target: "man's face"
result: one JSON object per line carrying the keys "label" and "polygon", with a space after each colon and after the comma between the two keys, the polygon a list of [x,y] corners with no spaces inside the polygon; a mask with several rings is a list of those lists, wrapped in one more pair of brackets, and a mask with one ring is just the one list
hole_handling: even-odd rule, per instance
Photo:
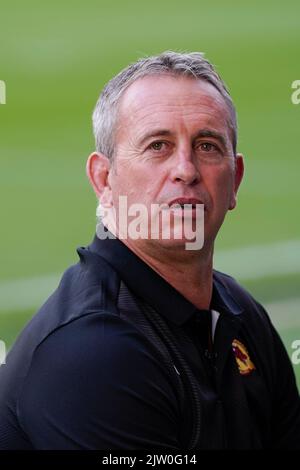
{"label": "man's face", "polygon": [[[126,90],[120,102],[118,114],[118,126],[116,134],[114,163],[109,173],[108,182],[114,207],[118,214],[119,196],[127,196],[128,206],[135,203],[144,204],[150,212],[151,204],[171,204],[174,200],[181,198],[204,204],[205,232],[204,230],[205,244],[213,242],[228,210],[234,208],[236,203],[236,192],[242,177],[242,156],[234,157],[232,146],[229,111],[221,95],[212,85],[204,81],[185,77],[159,76],[152,76],[139,79]],[[170,247],[179,244],[178,239],[153,241]],[[140,243],[149,243],[146,239]]]}

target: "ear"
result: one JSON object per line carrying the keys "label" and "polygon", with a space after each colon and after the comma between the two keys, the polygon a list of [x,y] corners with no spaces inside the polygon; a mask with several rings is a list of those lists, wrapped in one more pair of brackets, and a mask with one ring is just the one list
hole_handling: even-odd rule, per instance
{"label": "ear", "polygon": [[237,200],[237,193],[244,174],[244,159],[242,154],[238,153],[235,158],[235,166],[234,173],[235,171],[234,178],[234,186],[232,196],[230,201],[229,210],[233,210],[236,206]]}
{"label": "ear", "polygon": [[101,202],[103,204],[111,204],[111,188],[109,182],[109,175],[111,167],[110,160],[106,156],[102,154],[97,152],[93,152],[88,158],[86,166],[86,171],[90,182],[95,192],[97,197]]}

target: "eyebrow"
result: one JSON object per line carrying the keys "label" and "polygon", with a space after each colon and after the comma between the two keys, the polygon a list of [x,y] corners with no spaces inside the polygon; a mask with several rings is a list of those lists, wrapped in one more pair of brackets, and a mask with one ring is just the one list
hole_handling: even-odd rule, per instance
{"label": "eyebrow", "polygon": [[[200,130],[193,136],[193,140],[200,138],[207,137],[211,137],[216,139],[219,140],[224,147],[227,148],[227,142],[225,137],[223,134],[211,129],[205,128]],[[150,132],[144,135],[144,136],[138,144],[142,145],[148,140],[154,137],[163,136],[170,136],[174,134],[169,130],[165,129],[159,129],[151,131]]]}
{"label": "eyebrow", "polygon": [[150,131],[149,133],[145,134],[141,140],[139,142],[140,145],[142,145],[148,140],[151,138],[161,136],[171,136],[173,133],[170,131],[166,129],[158,129],[156,130]]}
{"label": "eyebrow", "polygon": [[223,146],[227,149],[227,142],[225,137],[223,134],[213,130],[209,129],[203,129],[196,133],[196,134],[193,139],[194,140],[198,138],[206,137],[210,137],[215,138],[215,139],[220,141]]}

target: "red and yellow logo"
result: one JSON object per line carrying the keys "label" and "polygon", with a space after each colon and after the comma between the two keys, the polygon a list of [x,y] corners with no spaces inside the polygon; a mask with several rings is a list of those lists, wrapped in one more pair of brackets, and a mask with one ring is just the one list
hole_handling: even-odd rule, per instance
{"label": "red and yellow logo", "polygon": [[246,348],[239,340],[235,339],[234,339],[232,343],[233,353],[234,351],[236,361],[239,369],[240,374],[245,375],[250,374],[254,369],[255,371],[255,367],[253,363],[250,358],[249,354]]}

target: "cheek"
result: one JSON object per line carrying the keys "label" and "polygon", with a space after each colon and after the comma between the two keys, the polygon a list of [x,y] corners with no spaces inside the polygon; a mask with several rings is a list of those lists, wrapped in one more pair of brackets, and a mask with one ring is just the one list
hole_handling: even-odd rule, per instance
{"label": "cheek", "polygon": [[233,186],[234,182],[233,173],[231,169],[227,168],[225,169],[218,169],[218,171],[210,171],[207,180],[207,185],[211,196],[214,201],[214,204],[217,204],[217,207],[228,207],[233,191]]}
{"label": "cheek", "polygon": [[155,190],[155,181],[149,178],[148,172],[130,172],[129,175],[127,171],[122,174],[118,174],[118,177],[114,179],[113,184],[113,194],[114,202],[115,206],[118,206],[118,200],[119,196],[126,196],[128,207],[132,204],[138,203],[145,204],[149,201],[151,202],[153,194]]}
{"label": "cheek", "polygon": [[127,175],[128,181],[125,187],[123,182],[123,187],[127,188],[128,195],[134,195],[135,199],[139,199],[141,202],[146,201],[144,202],[150,201],[157,196],[164,184],[165,177],[164,176],[165,173],[162,168],[153,168],[149,165],[145,165],[137,168],[137,167]]}

